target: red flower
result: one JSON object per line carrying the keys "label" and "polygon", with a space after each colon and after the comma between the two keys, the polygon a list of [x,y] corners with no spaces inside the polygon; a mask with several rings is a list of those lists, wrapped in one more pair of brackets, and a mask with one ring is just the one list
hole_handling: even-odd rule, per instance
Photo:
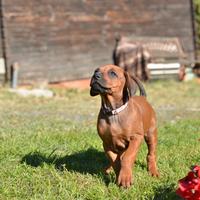
{"label": "red flower", "polygon": [[176,191],[177,194],[181,197],[187,200],[200,200],[200,166],[194,166],[192,170],[188,174],[185,178],[179,180],[179,187]]}

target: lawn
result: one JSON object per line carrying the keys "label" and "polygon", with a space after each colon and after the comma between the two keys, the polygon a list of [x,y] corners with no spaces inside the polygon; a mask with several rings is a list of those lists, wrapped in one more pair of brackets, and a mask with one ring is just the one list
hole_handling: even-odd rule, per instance
{"label": "lawn", "polygon": [[96,200],[100,199],[105,200],[152,199],[157,200],[164,199],[168,200],[179,199],[175,193],[177,186],[178,180],[186,175],[191,165],[200,164],[200,85],[195,82],[182,83],[174,81],[157,81],[145,85],[149,99],[156,111],[158,118],[159,135],[158,148],[158,166],[161,174],[161,178],[154,178],[149,176],[146,170],[146,157],[147,149],[144,143],[140,149],[134,169],[134,184],[131,188],[126,190],[116,186],[114,173],[106,177],[101,170],[106,166],[107,160],[103,152],[102,143],[97,134],[96,129],[96,120],[100,104],[100,98],[96,97],[90,97],[88,89],[83,91],[58,89],[54,90],[55,96],[49,99],[32,97],[24,98],[10,93],[4,88],[0,89],[0,122],[1,120],[0,132],[0,199],[40,199],[45,200],[64,199],[68,200],[79,199]]}

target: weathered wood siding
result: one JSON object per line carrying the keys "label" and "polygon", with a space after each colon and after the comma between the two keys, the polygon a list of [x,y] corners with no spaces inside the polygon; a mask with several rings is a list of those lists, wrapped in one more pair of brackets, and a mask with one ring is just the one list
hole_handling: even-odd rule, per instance
{"label": "weathered wood siding", "polygon": [[52,82],[90,77],[94,69],[102,64],[112,63],[112,52],[115,42],[115,34],[118,33],[125,35],[133,34],[137,36],[146,36],[179,37],[184,48],[191,59],[194,53],[193,34],[191,17],[190,0],[114,0],[24,0],[3,0],[3,9],[6,40],[6,44],[7,62],[9,67],[15,61],[20,62],[20,81],[24,83],[45,79]]}
{"label": "weathered wood siding", "polygon": [[[0,58],[3,58],[3,44],[2,31],[2,22],[0,19]],[[1,15],[0,17],[1,19]]]}
{"label": "weathered wood siding", "polygon": [[3,38],[3,26],[2,22],[3,22],[2,14],[1,10],[2,12],[1,0],[0,2],[0,86],[3,82],[4,84],[5,78],[5,66],[4,61],[5,63],[4,58],[4,46],[3,41],[4,43]]}

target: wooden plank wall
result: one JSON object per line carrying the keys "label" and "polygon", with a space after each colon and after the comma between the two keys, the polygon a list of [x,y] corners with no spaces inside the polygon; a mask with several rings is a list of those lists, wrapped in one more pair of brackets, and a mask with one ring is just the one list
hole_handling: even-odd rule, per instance
{"label": "wooden plank wall", "polygon": [[3,34],[2,36],[3,30],[3,22],[2,9],[2,5],[0,0],[0,58],[3,58]]}
{"label": "wooden plank wall", "polygon": [[6,41],[7,62],[9,67],[15,61],[20,62],[20,83],[31,83],[35,81],[46,80],[52,82],[84,78],[90,77],[96,67],[112,62],[112,52],[115,42],[114,38],[116,33],[124,35],[146,36],[179,37],[185,50],[188,54],[190,58],[193,58],[194,49],[191,17],[190,0],[114,0],[28,0],[3,0],[3,7]]}
{"label": "wooden plank wall", "polygon": [[2,85],[4,83],[5,79],[5,75],[4,71],[5,72],[4,57],[4,50],[3,37],[2,32],[3,34],[3,26],[2,21],[3,23],[2,12],[1,13],[2,9],[1,0],[0,2],[0,85]]}

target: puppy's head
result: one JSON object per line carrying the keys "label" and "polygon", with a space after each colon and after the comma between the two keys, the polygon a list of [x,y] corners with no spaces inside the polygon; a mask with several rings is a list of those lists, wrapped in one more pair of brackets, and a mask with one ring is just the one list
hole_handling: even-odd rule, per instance
{"label": "puppy's head", "polygon": [[125,91],[126,92],[128,91],[131,95],[136,92],[136,88],[128,73],[126,72],[121,68],[117,66],[113,65],[105,65],[95,70],[95,71],[91,79],[90,86],[91,87],[90,94],[91,96],[95,96],[99,94],[102,95],[108,94],[111,95],[117,94],[118,95],[123,95]]}

